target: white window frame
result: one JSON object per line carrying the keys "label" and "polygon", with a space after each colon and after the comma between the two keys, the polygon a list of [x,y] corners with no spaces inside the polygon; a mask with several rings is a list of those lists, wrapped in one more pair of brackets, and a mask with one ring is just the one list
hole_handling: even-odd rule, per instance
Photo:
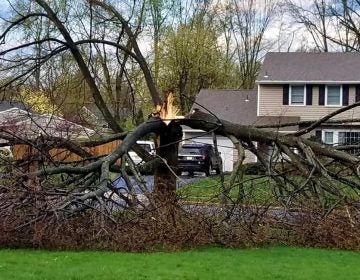
{"label": "white window frame", "polygon": [[332,132],[333,134],[333,143],[326,143],[327,144],[336,146],[339,145],[339,133],[342,132],[360,132],[360,130],[358,129],[343,129],[339,130],[331,129],[325,129],[321,131],[323,132],[322,133],[321,140],[325,143],[325,132]]}
{"label": "white window frame", "polygon": [[[334,145],[334,143],[338,143],[338,131],[330,130],[323,130],[322,133],[322,141],[326,144],[330,145]],[[330,143],[328,143],[324,140],[326,140],[326,133],[332,133],[332,142]]]}
{"label": "white window frame", "polygon": [[[290,85],[289,88],[289,106],[306,106],[306,86],[301,84],[299,85],[293,84],[295,85]],[[304,100],[303,104],[292,104],[292,87],[294,86],[303,86],[304,90],[303,92],[304,96],[303,100]]]}
{"label": "white window frame", "polygon": [[[343,103],[343,87],[342,85],[338,85],[334,84],[335,85],[326,85],[325,90],[325,106],[332,107],[341,107]],[[330,86],[339,86],[340,88],[340,104],[328,104],[328,87]]]}

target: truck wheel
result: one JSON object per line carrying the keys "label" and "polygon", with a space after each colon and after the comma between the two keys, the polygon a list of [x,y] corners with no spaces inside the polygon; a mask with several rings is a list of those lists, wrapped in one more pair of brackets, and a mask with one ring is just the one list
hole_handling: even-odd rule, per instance
{"label": "truck wheel", "polygon": [[205,173],[205,174],[207,177],[210,176],[211,167],[210,164],[207,168],[206,166]]}

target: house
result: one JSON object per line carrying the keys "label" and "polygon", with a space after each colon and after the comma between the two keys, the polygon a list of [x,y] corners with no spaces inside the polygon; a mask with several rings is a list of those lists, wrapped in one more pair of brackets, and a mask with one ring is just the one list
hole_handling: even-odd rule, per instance
{"label": "house", "polygon": [[[221,119],[245,125],[257,125],[293,123],[294,125],[288,127],[272,128],[280,133],[294,132],[307,126],[298,122],[305,121],[313,121],[346,106],[360,101],[360,53],[274,53],[270,52],[266,55],[260,72],[256,81],[258,90],[232,90],[202,89],[197,96],[192,109],[198,108],[214,114]],[[305,136],[309,137],[314,136],[326,144],[337,145],[360,144],[360,106],[337,115],[331,119],[339,122],[335,124],[324,123]],[[224,164],[224,171],[231,171],[236,157],[236,153],[230,140],[224,137],[218,137],[219,148]],[[212,144],[212,136],[200,130],[194,130],[184,127],[184,134],[185,141],[193,140]],[[269,156],[273,153],[272,148],[268,146],[259,147],[262,153]],[[247,152],[246,162],[257,161],[254,156]],[[343,120],[354,120],[349,122]]]}
{"label": "house", "polygon": [[30,111],[22,102],[10,101],[0,101],[0,129],[14,136],[30,139],[43,135],[62,138],[65,139],[86,139],[95,134],[95,131],[65,119],[61,117],[49,114],[37,114]]}
{"label": "house", "polygon": [[[107,132],[109,132],[108,128],[109,128],[108,124],[101,112],[97,107],[95,104],[86,104],[86,107],[85,105],[81,107],[78,113],[80,118],[81,122],[88,126],[89,126],[95,130],[100,133]],[[114,115],[112,111],[112,115]]]}
{"label": "house", "polygon": [[9,110],[16,109],[16,108],[25,111],[29,111],[29,110],[23,102],[19,101],[2,100],[1,102],[0,100],[0,112],[4,112]]}
{"label": "house", "polygon": [[[110,132],[108,123],[105,119],[103,115],[96,105],[97,104],[89,103],[84,105],[78,110],[78,115],[80,119],[83,124],[90,127],[96,131],[100,133],[108,133]],[[117,120],[121,119],[125,119],[133,115],[133,113],[130,108],[126,108],[124,107],[115,109],[113,104],[107,104],[107,107],[112,115]]]}
{"label": "house", "polygon": [[[15,122],[15,118],[17,120],[22,120],[26,118],[27,110],[26,106],[21,102],[15,101],[0,101],[0,127],[1,127],[3,123]],[[11,148],[12,147],[8,146],[8,141],[4,139],[0,139],[0,160],[9,156],[12,157],[12,153]]]}
{"label": "house", "polygon": [[[257,90],[237,90],[215,89],[201,89],[197,96],[191,110],[198,109],[211,114],[215,114],[218,118],[232,122],[240,123],[244,125],[254,125],[257,121]],[[217,136],[218,149],[222,158],[224,171],[232,171],[237,158],[237,153],[232,142],[228,138],[221,136]],[[207,133],[201,130],[195,130],[188,127],[183,127],[183,137],[184,143],[194,142],[199,143],[213,143],[213,137],[211,133]],[[246,155],[245,162],[253,162],[257,160],[250,152],[246,151]]]}
{"label": "house", "polygon": [[[257,117],[271,119],[282,119],[291,118],[306,121],[316,120],[343,107],[360,101],[360,53],[268,53],[264,60],[262,68],[257,78],[258,92]],[[360,122],[354,122],[329,125],[322,125],[313,132],[320,139],[325,143],[337,145],[360,143]],[[356,107],[331,118],[337,120],[353,119],[360,118],[360,108]],[[303,127],[299,126],[292,129],[296,130]]]}
{"label": "house", "polygon": [[7,131],[14,130],[21,131],[21,136],[28,139],[35,138],[41,135],[71,140],[87,140],[96,133],[94,130],[87,128],[83,126],[67,120],[61,117],[49,114],[33,114],[24,119],[16,122],[15,124],[11,123],[11,126],[7,126]]}
{"label": "house", "polygon": [[[0,101],[0,131],[6,135],[7,134],[11,137],[28,140],[31,139],[36,139],[40,136],[47,136],[59,138],[65,140],[71,140],[86,141],[97,133],[93,130],[58,116],[50,114],[37,114],[30,111],[22,102],[4,101]],[[4,139],[0,139],[0,159],[9,154],[15,159],[22,159],[37,153],[37,149],[33,149],[32,145],[20,144],[16,144],[12,146],[8,146],[8,141]],[[49,154],[56,160],[67,161],[76,161],[81,160],[81,157],[63,148],[55,148],[49,150]],[[106,154],[115,148],[119,144],[114,142],[89,148],[87,150],[96,155]]]}

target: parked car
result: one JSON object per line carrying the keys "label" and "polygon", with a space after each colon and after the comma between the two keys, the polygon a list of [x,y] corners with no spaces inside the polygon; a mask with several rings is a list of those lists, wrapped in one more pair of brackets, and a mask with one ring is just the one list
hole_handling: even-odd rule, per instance
{"label": "parked car", "polygon": [[[146,141],[140,140],[136,142],[136,143],[148,152],[153,155],[155,155],[155,145],[153,141]],[[130,150],[128,154],[134,162],[136,164],[138,164],[142,162],[142,160],[134,151]]]}
{"label": "parked car", "polygon": [[216,156],[213,146],[209,144],[184,144],[180,149],[178,155],[178,174],[181,174],[181,172],[186,171],[191,175],[193,175],[195,171],[204,172],[208,177],[211,171],[215,170],[218,175],[220,172],[221,164],[221,160],[220,156]]}

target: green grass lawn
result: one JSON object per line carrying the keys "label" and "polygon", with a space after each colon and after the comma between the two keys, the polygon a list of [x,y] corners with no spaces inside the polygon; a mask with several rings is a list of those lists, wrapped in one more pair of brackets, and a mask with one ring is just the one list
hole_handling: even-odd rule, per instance
{"label": "green grass lawn", "polygon": [[[183,187],[179,189],[178,193],[183,200],[205,202],[219,202],[221,197],[222,190],[219,176],[212,176],[210,177],[202,178]],[[244,193],[249,202],[254,203],[263,204],[276,203],[275,199],[271,193],[271,190],[275,183],[269,178],[262,176],[245,175],[244,180]],[[237,184],[231,188],[230,192],[230,196],[234,199],[238,198],[239,192],[239,188]],[[225,184],[228,183],[230,176],[225,174]]]}
{"label": "green grass lawn", "polygon": [[[219,176],[213,176],[209,177],[205,177],[184,186],[177,191],[181,199],[188,201],[216,203],[220,201],[222,190]],[[263,176],[249,175],[245,175],[243,179],[243,193],[247,203],[261,205],[278,206],[278,203],[271,190],[277,185],[271,178]],[[342,190],[349,198],[358,199],[360,194],[358,190],[355,190],[340,183],[338,183],[339,190]],[[235,201],[238,196],[239,198],[239,184],[235,184],[230,190],[230,197]],[[302,185],[305,179],[300,177],[292,177],[293,182],[297,185]],[[330,204],[338,200],[338,198],[334,197],[327,193],[325,199],[327,199]],[[293,196],[293,202],[297,199],[303,200],[304,196]],[[225,186],[228,182],[231,175],[225,175]],[[288,190],[293,190],[295,186],[291,185],[287,185]]]}
{"label": "green grass lawn", "polygon": [[123,253],[101,252],[55,252],[24,250],[0,250],[0,280],[23,279],[46,279],[53,280],[60,279],[85,280],[96,279],[225,279],[254,279],[258,280],[265,279],[324,279],[328,280],[335,279],[360,279],[360,253],[330,250],[278,247],[274,248],[252,249],[225,249],[215,248],[169,253],[160,252],[154,253]]}

